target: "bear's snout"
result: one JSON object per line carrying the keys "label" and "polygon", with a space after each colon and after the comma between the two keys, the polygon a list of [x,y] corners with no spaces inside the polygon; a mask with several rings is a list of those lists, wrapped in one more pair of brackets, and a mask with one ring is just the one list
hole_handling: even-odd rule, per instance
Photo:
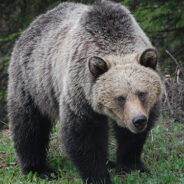
{"label": "bear's snout", "polygon": [[145,127],[147,123],[147,119],[144,115],[140,115],[135,117],[132,119],[132,122],[137,129],[139,130],[143,130]]}

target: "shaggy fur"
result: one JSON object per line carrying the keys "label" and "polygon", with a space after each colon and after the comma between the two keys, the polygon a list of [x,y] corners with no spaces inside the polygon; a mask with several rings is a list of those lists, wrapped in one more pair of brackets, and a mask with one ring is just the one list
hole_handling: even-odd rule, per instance
{"label": "shaggy fur", "polygon": [[[142,169],[142,165],[140,161],[140,155],[150,126],[154,124],[154,116],[156,108],[154,108],[161,98],[162,88],[160,79],[155,71],[144,67],[145,66],[153,66],[145,63],[155,55],[149,52],[149,58],[145,57],[141,57],[143,52],[147,49],[154,49],[149,40],[138,25],[133,17],[127,9],[122,5],[109,2],[105,2],[91,6],[81,4],[63,3],[54,9],[37,18],[21,36],[14,48],[9,69],[8,104],[9,119],[10,119],[15,149],[18,157],[22,172],[26,174],[30,171],[36,171],[40,174],[48,171],[46,160],[46,154],[49,138],[49,134],[53,122],[57,121],[61,121],[61,133],[64,145],[68,156],[72,160],[84,182],[91,183],[103,183],[110,184],[111,182],[106,166],[107,154],[107,141],[108,133],[107,116],[117,120],[119,126],[115,125],[116,135],[118,140],[117,167],[118,170],[137,169]],[[139,112],[144,112],[148,119],[147,128],[142,133],[134,134],[129,131],[138,133],[131,124],[131,119],[139,111],[132,110],[128,111],[130,106],[126,105],[121,107],[116,104],[114,109],[111,107],[115,102],[116,95],[127,95],[130,91],[128,99],[128,104],[135,103],[138,110],[143,109]],[[148,91],[149,97],[142,106],[138,100],[135,89],[140,90],[143,88]],[[144,58],[144,62],[140,62],[140,58]],[[98,62],[95,62],[95,58],[99,57]],[[107,102],[112,105],[106,107]],[[156,57],[152,63],[155,65]],[[143,63],[144,66],[139,65]]]}

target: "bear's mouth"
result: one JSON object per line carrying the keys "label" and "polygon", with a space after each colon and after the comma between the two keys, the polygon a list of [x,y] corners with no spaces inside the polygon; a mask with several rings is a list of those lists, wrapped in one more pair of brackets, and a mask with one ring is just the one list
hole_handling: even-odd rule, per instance
{"label": "bear's mouth", "polygon": [[127,128],[131,131],[131,132],[136,134],[141,133],[146,129],[147,125],[147,123],[144,127],[138,128],[136,128],[133,123],[128,123],[126,127]]}
{"label": "bear's mouth", "polygon": [[[124,122],[121,117],[117,116],[119,115],[114,112],[113,113],[113,109],[106,108],[104,109],[106,113],[105,114],[107,113],[109,116],[109,114],[111,115],[110,118],[114,119],[116,121],[117,125],[121,127],[125,127],[131,131],[131,132],[135,134],[143,132],[146,128],[147,127],[147,123],[143,126],[138,128],[131,122],[127,121],[125,120]],[[127,122],[125,124],[125,121]]]}
{"label": "bear's mouth", "polygon": [[144,126],[138,127],[136,127],[132,122],[126,121],[126,124],[120,117],[116,116],[114,117],[116,117],[115,120],[117,124],[121,127],[125,127],[131,131],[133,133],[138,134],[136,133],[141,133],[146,129],[147,125],[147,122]]}

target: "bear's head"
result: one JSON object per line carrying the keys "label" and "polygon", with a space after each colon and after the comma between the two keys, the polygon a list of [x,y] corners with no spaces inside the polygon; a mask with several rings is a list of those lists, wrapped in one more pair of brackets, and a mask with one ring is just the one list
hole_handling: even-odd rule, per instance
{"label": "bear's head", "polygon": [[[134,133],[138,133],[144,131],[147,126],[147,123],[149,116],[150,111],[156,103],[160,101],[162,96],[163,88],[162,82],[160,77],[154,69],[154,61],[151,61],[149,56],[149,61],[151,64],[147,64],[143,66],[137,63],[127,63],[123,65],[116,65],[112,66],[106,61],[101,58],[97,57],[92,57],[88,63],[89,69],[95,81],[92,90],[92,106],[94,110],[101,114],[104,114],[111,118],[115,120],[119,126],[123,127],[127,127],[130,131]],[[144,56],[142,56],[143,61],[142,62],[146,63],[146,60]],[[148,54],[150,57],[150,50]]]}

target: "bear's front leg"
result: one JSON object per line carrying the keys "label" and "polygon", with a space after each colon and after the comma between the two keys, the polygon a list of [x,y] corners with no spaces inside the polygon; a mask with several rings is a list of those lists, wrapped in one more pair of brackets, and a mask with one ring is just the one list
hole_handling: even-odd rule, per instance
{"label": "bear's front leg", "polygon": [[119,127],[114,121],[114,125],[115,133],[117,140],[118,145],[117,154],[117,173],[131,172],[129,171],[134,170],[139,170],[142,172],[149,172],[149,170],[148,169],[144,167],[144,165],[141,160],[141,155],[147,136],[149,132],[153,127],[159,116],[160,104],[156,103],[153,107],[150,112],[146,130],[145,129],[143,133],[135,134],[131,132],[126,128]]}
{"label": "bear's front leg", "polygon": [[79,174],[83,180],[84,183],[91,184],[111,184],[110,177],[108,172],[106,168],[106,164],[105,163],[107,159],[108,137],[108,132],[107,119],[103,116],[97,114],[92,111],[86,116],[75,114],[69,109],[68,105],[64,105],[62,109],[61,116],[62,118],[61,123],[62,121],[61,132],[62,140],[64,144],[67,154],[76,167]]}
{"label": "bear's front leg", "polygon": [[128,129],[120,127],[119,126],[115,124],[114,126],[115,130],[115,134],[117,139],[118,146],[117,153],[117,159],[116,163],[117,171],[118,174],[128,173],[132,170],[139,170],[142,172],[147,171],[147,170],[144,166],[141,160],[141,155],[143,147],[144,144],[147,136],[147,131],[144,132],[139,134],[135,134],[129,131]]}

